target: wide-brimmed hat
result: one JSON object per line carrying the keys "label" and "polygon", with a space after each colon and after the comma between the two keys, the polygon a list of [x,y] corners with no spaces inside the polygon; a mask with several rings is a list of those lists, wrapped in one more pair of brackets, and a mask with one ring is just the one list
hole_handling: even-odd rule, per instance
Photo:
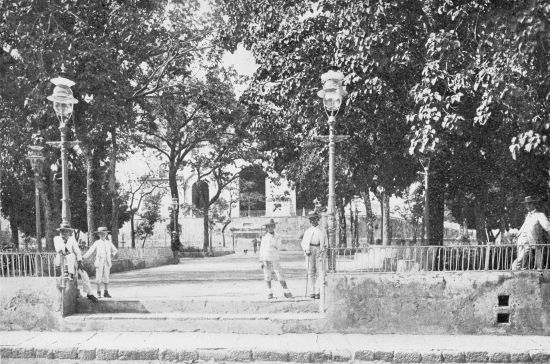
{"label": "wide-brimmed hat", "polygon": [[108,227],[99,227],[97,231],[95,232],[97,233],[101,233],[103,232],[108,233],[111,231],[106,228]]}
{"label": "wide-brimmed hat", "polygon": [[316,220],[314,219],[319,220],[320,218],[320,216],[317,211],[312,211],[307,214],[309,215],[307,215],[310,220]]}
{"label": "wide-brimmed hat", "polygon": [[270,226],[275,226],[277,223],[273,220],[275,219],[270,219],[268,223],[267,221],[263,226],[265,227]]}
{"label": "wide-brimmed hat", "polygon": [[526,196],[523,202],[524,203],[532,203],[541,202],[545,200],[540,196]]}
{"label": "wide-brimmed hat", "polygon": [[59,228],[55,229],[58,231],[74,231],[74,229],[68,224],[64,224],[62,223]]}

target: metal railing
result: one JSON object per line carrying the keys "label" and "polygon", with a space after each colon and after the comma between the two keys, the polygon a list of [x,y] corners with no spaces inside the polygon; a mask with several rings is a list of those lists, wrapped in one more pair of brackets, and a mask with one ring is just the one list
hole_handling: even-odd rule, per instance
{"label": "metal railing", "polygon": [[359,271],[389,273],[394,272],[445,271],[478,271],[493,270],[502,271],[522,269],[529,270],[550,270],[550,244],[539,244],[526,246],[508,245],[469,245],[435,246],[366,246],[355,248],[331,248],[327,249],[329,270],[337,272]]}
{"label": "metal railing", "polygon": [[21,252],[0,252],[0,277],[4,278],[9,277],[56,277],[62,275],[62,273],[59,268],[57,270],[54,264],[56,253]]}

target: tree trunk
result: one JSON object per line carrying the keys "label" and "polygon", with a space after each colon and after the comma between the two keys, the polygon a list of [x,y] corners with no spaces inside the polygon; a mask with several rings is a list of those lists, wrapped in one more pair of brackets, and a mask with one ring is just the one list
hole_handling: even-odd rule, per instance
{"label": "tree trunk", "polygon": [[475,204],[475,208],[474,212],[475,218],[476,238],[478,242],[486,243],[487,239],[485,227],[486,217],[483,201],[478,198],[476,198]]}
{"label": "tree trunk", "polygon": [[339,227],[338,236],[338,246],[341,247],[346,247],[347,245],[347,225],[345,213],[345,206],[346,200],[342,199],[338,199],[339,203],[337,204],[338,216],[338,229]]}
{"label": "tree trunk", "polygon": [[[222,239],[224,249],[226,246],[226,242],[224,232],[225,234],[225,230],[230,223],[232,222],[230,218],[223,226],[222,229]],[[230,213],[229,214],[230,216]]]}
{"label": "tree trunk", "polygon": [[383,238],[382,245],[391,245],[391,231],[390,210],[389,197],[387,193],[383,191],[381,198],[382,203],[383,207],[383,215],[384,213],[383,222]]}
{"label": "tree trunk", "polygon": [[118,192],[116,186],[116,170],[117,148],[116,132],[116,128],[111,131],[112,140],[112,144],[110,160],[109,181],[109,190],[111,198],[112,203],[111,226],[112,241],[113,245],[118,248],[118,230],[119,203]]}
{"label": "tree trunk", "polygon": [[93,189],[94,181],[94,176],[93,159],[92,152],[85,153],[86,171],[86,187],[87,201],[86,199],[87,207],[87,243],[89,247],[93,241],[93,234],[96,229],[95,226],[94,201],[94,193]]}
{"label": "tree trunk", "polygon": [[[175,259],[178,257],[178,253],[180,249],[179,231],[178,220],[179,208],[178,208],[170,214],[171,228],[170,226],[171,234],[171,248]],[[179,198],[177,186],[177,177],[176,179],[177,167],[173,158],[169,162],[168,179],[171,196],[179,201]]]}
{"label": "tree trunk", "polygon": [[431,174],[430,177],[429,207],[430,217],[429,215],[430,235],[428,242],[431,245],[443,245],[444,233],[444,202],[446,178],[445,173],[436,161],[433,161],[430,167]]}
{"label": "tree trunk", "polygon": [[131,234],[131,248],[135,248],[136,247],[135,236],[135,223],[134,219],[135,217],[133,213],[132,212],[130,220]]}
{"label": "tree trunk", "polygon": [[14,251],[19,249],[19,231],[14,216],[13,218],[11,214],[9,220],[10,224],[11,236],[12,243],[14,247]]}
{"label": "tree trunk", "polygon": [[46,184],[44,182],[40,182],[39,185],[40,197],[42,202],[42,206],[44,214],[44,230],[46,241],[46,251],[55,251],[53,242],[55,227],[55,223],[52,217],[52,209],[50,201],[48,197],[47,188]]}
{"label": "tree trunk", "polygon": [[371,245],[374,244],[374,224],[375,218],[372,210],[372,206],[370,198],[370,193],[367,187],[364,192],[361,193],[364,202],[366,214],[367,234],[367,243]]}
{"label": "tree trunk", "polygon": [[209,238],[209,222],[208,215],[209,209],[210,208],[206,207],[203,210],[203,233],[204,237],[203,244],[203,248],[204,252],[211,252]]}

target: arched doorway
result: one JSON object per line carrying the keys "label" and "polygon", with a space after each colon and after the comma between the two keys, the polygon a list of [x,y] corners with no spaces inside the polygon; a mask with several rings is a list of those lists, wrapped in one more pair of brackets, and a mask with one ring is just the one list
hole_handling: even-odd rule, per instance
{"label": "arched doorway", "polygon": [[265,216],[266,190],[266,183],[267,173],[264,172],[260,166],[253,166],[245,168],[240,174],[239,183],[239,204],[240,216]]}

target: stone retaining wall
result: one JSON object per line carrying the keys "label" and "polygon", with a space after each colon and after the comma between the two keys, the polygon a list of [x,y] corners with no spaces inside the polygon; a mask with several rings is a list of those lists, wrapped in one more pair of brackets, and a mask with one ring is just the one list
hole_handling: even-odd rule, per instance
{"label": "stone retaining wall", "polygon": [[550,272],[484,272],[461,272],[447,273],[433,272],[379,274],[381,273],[338,273],[328,274],[327,299],[327,327],[329,331],[357,333],[441,334],[495,334],[550,335]]}
{"label": "stone retaining wall", "polygon": [[[111,273],[121,272],[138,269],[149,268],[163,265],[174,264],[176,261],[170,248],[168,247],[154,247],[150,248],[122,248],[118,250],[118,253],[112,261]],[[95,275],[95,266],[94,268],[95,253],[91,258],[84,261],[84,268],[91,276]]]}

